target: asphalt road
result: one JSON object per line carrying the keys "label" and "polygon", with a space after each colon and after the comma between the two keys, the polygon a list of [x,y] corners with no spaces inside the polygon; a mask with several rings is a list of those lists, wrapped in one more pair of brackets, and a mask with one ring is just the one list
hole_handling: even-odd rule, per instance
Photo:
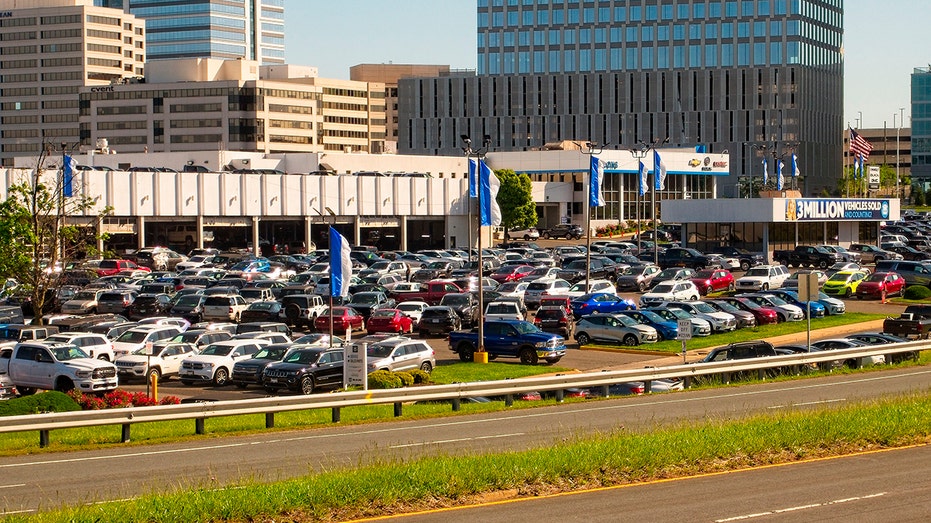
{"label": "asphalt road", "polygon": [[524,498],[514,501],[379,519],[406,523],[457,522],[509,523],[551,521],[574,522],[655,521],[680,521],[726,523],[744,521],[808,522],[813,521],[856,521],[883,522],[926,521],[931,513],[931,469],[927,465],[931,459],[931,446],[923,446],[768,467],[538,498]]}
{"label": "asphalt road", "polygon": [[[54,453],[0,458],[0,510],[8,513],[49,509],[57,506],[126,498],[192,486],[216,488],[250,479],[264,481],[288,478],[335,467],[363,465],[378,459],[407,459],[438,454],[515,450],[542,447],[575,435],[626,429],[643,430],[667,423],[743,417],[748,413],[812,408],[846,403],[896,393],[926,390],[931,368],[909,368],[804,380],[566,404],[558,406],[436,419],[393,421],[373,424],[266,433],[219,439],[204,437],[181,443],[143,446],[115,446],[100,450]],[[109,429],[117,439],[119,428]],[[873,490],[887,487],[879,482]],[[661,519],[654,514],[648,520]]]}

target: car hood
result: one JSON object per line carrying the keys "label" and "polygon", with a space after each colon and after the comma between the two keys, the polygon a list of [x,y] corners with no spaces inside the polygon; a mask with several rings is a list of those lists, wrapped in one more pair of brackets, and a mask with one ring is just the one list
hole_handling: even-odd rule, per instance
{"label": "car hood", "polygon": [[195,363],[224,363],[228,362],[232,360],[232,358],[228,356],[204,355],[199,355],[196,357],[192,357],[185,360],[186,362]]}
{"label": "car hood", "polygon": [[77,358],[75,359],[69,360],[62,362],[66,365],[81,370],[93,370],[103,368],[112,367],[114,364],[93,358]]}

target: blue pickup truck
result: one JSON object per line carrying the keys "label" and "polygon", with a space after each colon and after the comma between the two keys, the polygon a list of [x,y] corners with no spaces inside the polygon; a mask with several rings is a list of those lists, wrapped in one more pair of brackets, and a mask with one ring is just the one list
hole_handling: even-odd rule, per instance
{"label": "blue pickup truck", "polygon": [[[542,331],[530,322],[514,320],[497,320],[484,322],[484,347],[491,360],[497,357],[518,357],[522,364],[532,365],[542,360],[550,364],[558,362],[566,353],[565,339],[558,335]],[[472,361],[478,346],[478,327],[469,330],[450,332],[449,339],[450,349],[459,355],[461,361]]]}

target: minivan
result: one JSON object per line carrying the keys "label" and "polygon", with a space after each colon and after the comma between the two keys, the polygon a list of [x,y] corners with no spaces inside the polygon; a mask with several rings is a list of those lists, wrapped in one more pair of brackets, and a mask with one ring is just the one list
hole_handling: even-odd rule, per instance
{"label": "minivan", "polygon": [[893,272],[897,273],[904,278],[907,286],[916,285],[931,287],[931,262],[896,260],[880,260],[876,262],[876,272]]}

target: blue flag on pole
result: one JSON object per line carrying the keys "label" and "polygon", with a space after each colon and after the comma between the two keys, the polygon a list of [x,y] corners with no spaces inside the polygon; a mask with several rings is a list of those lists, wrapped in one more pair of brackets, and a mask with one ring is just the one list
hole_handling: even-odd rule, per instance
{"label": "blue flag on pole", "polygon": [[644,196],[646,194],[648,185],[647,178],[647,170],[642,160],[639,160],[639,182],[638,187],[640,196]]}
{"label": "blue flag on pole", "polygon": [[500,186],[500,182],[496,175],[487,165],[484,161],[480,161],[479,163],[480,221],[480,226],[500,225],[501,221],[501,212],[500,207],[496,199]]}
{"label": "blue flag on pole", "polygon": [[783,184],[784,180],[782,171],[783,167],[783,163],[782,159],[777,159],[775,168],[777,179],[777,190],[781,191],[783,188]]}
{"label": "blue flag on pole", "polygon": [[662,161],[658,151],[654,148],[654,191],[665,190],[666,166]]}
{"label": "blue flag on pole", "polygon": [[73,157],[64,154],[63,161],[62,191],[64,197],[73,197],[73,181],[74,173],[77,163]]}
{"label": "blue flag on pole", "polygon": [[768,182],[768,165],[767,160],[765,157],[762,159],[763,173],[763,183],[765,186]]}
{"label": "blue flag on pole", "polygon": [[792,177],[797,177],[799,174],[797,163],[797,158],[796,154],[793,153],[791,156],[791,162],[790,173]]}
{"label": "blue flag on pole", "polygon": [[329,255],[331,290],[331,296],[348,296],[349,292],[349,288],[352,276],[352,264],[350,256],[351,248],[347,240],[334,228],[330,226],[329,231]]}
{"label": "blue flag on pole", "polygon": [[473,198],[478,197],[478,191],[477,172],[478,168],[477,164],[477,160],[470,158],[468,160],[469,188],[469,196]]}
{"label": "blue flag on pole", "polygon": [[603,179],[604,177],[603,166],[600,160],[595,156],[591,156],[590,167],[590,207],[599,207],[605,205],[603,194]]}

